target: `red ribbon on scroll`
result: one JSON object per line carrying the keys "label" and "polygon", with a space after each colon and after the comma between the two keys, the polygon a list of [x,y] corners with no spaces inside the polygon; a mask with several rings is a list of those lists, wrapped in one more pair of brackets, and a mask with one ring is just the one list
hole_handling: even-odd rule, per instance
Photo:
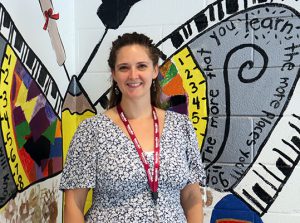
{"label": "red ribbon on scroll", "polygon": [[59,13],[55,14],[53,14],[53,12],[52,8],[50,8],[44,12],[44,15],[46,19],[43,29],[46,30],[48,26],[49,21],[50,17],[52,19],[58,20],[59,18]]}

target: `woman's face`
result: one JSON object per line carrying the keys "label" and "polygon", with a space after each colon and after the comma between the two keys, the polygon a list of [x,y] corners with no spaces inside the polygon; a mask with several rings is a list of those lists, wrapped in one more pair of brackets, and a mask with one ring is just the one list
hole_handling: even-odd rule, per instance
{"label": "woman's face", "polygon": [[158,74],[158,65],[154,66],[152,61],[149,56],[149,50],[142,45],[134,44],[120,48],[117,53],[116,62],[114,69],[112,72],[113,79],[116,81],[119,88],[122,93],[122,99],[124,98],[132,100],[141,99],[150,99],[150,89],[152,82],[152,80],[156,78]]}

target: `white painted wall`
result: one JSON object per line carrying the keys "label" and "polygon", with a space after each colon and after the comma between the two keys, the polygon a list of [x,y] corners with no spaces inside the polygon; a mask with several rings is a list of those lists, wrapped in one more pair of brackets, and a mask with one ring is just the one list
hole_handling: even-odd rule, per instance
{"label": "white painted wall", "polygon": [[[94,102],[109,88],[110,74],[107,63],[108,54],[111,43],[117,36],[123,33],[136,31],[144,33],[157,42],[199,11],[205,7],[205,1],[191,0],[186,1],[178,0],[166,0],[162,1],[156,0],[144,0],[135,4],[131,9],[128,15],[121,26],[116,30],[109,30],[100,47],[98,52],[81,82],[93,102]],[[78,74],[86,62],[94,47],[100,40],[105,29],[105,27],[102,22],[97,16],[96,11],[102,2],[97,0],[92,0],[88,2],[77,0],[75,2],[75,25],[76,51],[75,55],[76,65],[76,73]],[[97,107],[101,112],[101,109],[98,105]]]}
{"label": "white painted wall", "polygon": [[[8,11],[24,39],[46,67],[55,80],[60,80],[56,82],[62,95],[64,94],[68,85],[68,80],[63,67],[57,65],[55,53],[52,47],[48,31],[43,30],[45,20],[38,0],[37,1],[25,0],[20,1],[16,0],[0,0],[0,1]],[[74,1],[52,1],[54,9],[54,13],[59,13],[60,18],[57,20],[57,24],[59,31],[65,50],[66,56],[66,60],[65,64],[69,74],[75,74],[75,39],[74,34],[75,30],[74,11]]]}

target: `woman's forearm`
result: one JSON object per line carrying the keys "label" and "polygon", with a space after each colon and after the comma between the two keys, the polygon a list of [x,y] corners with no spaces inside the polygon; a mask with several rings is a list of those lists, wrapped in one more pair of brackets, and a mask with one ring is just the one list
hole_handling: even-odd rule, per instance
{"label": "woman's forearm", "polygon": [[187,208],[187,210],[185,212],[186,218],[188,223],[202,223],[203,221],[203,211],[202,204],[195,204],[191,207]]}
{"label": "woman's forearm", "polygon": [[87,195],[89,189],[72,189],[70,190],[66,190],[65,193],[64,215],[64,223],[84,223],[84,207]]}
{"label": "woman's forearm", "polygon": [[64,210],[64,223],[84,223],[84,215],[82,211],[80,210],[79,209],[76,205],[72,204],[67,204],[69,205],[65,205]]}
{"label": "woman's forearm", "polygon": [[202,197],[199,185],[197,184],[190,184],[192,185],[187,185],[181,192],[181,203],[188,223],[202,223],[203,221],[203,212]]}

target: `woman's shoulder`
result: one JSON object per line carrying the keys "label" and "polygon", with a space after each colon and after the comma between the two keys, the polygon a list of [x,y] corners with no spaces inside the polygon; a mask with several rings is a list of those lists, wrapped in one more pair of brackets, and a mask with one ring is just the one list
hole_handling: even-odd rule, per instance
{"label": "woman's shoulder", "polygon": [[163,124],[164,122],[164,127],[165,131],[167,129],[173,131],[177,130],[175,131],[185,132],[191,127],[191,123],[187,115],[185,114],[179,113],[175,111],[169,110],[165,110],[164,113],[165,114],[164,117]]}

